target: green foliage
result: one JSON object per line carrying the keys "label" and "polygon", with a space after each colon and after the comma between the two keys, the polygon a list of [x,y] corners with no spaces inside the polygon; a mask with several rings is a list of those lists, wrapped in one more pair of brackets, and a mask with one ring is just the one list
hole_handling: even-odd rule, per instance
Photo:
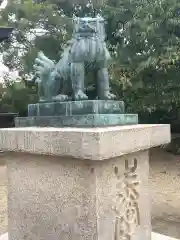
{"label": "green foliage", "polygon": [[108,21],[108,41],[112,46],[112,50],[114,54],[114,67],[111,71],[115,74],[113,81],[115,87],[118,91],[121,98],[125,100],[129,111],[137,112],[147,112],[152,113],[162,109],[162,111],[171,112],[173,108],[179,109],[180,103],[180,95],[179,93],[180,83],[179,79],[180,73],[180,2],[177,0],[170,1],[166,0],[157,1],[151,0],[129,0],[115,1],[109,0],[108,4],[105,8],[104,13],[107,17]]}
{"label": "green foliage", "polygon": [[[11,1],[3,11],[0,18],[0,24],[11,26],[15,28],[11,42],[4,43],[1,47],[4,57],[4,63],[12,69],[19,70],[22,78],[25,79],[25,74],[32,73],[32,62],[40,49],[49,57],[54,60],[58,60],[62,51],[64,45],[70,37],[72,28],[71,21],[73,13],[79,16],[102,14],[107,21],[107,45],[113,57],[113,63],[110,69],[110,73],[113,91],[117,94],[119,98],[125,100],[128,112],[139,112],[148,115],[161,110],[161,118],[163,113],[172,112],[172,109],[179,109],[180,105],[180,96],[179,92],[180,86],[179,80],[180,70],[180,4],[179,0],[163,0],[159,1],[153,0],[116,0],[96,1],[88,5],[72,6],[71,1],[48,1],[36,0],[34,3],[30,0],[24,0],[21,4]],[[40,29],[41,34],[33,29]]]}
{"label": "green foliage", "polygon": [[5,83],[6,84],[1,84],[0,89],[0,112],[11,112],[18,113],[22,116],[25,116],[27,113],[27,107],[29,103],[33,103],[37,102],[37,97],[36,90],[34,87],[28,88],[26,84],[20,79],[11,80],[7,77],[6,76]]}
{"label": "green foliage", "polygon": [[34,3],[30,0],[24,0],[22,4],[18,4],[15,0],[15,2],[11,1],[3,11],[0,17],[0,24],[2,24],[14,27],[13,35],[11,41],[7,41],[3,43],[1,49],[3,52],[3,59],[5,64],[12,70],[17,70],[21,72],[21,76],[32,71],[32,65],[33,61],[36,56],[38,51],[42,50],[47,56],[56,60],[60,57],[60,53],[62,49],[63,44],[67,42],[68,36],[68,32],[67,21],[63,18],[57,9],[56,5],[48,3],[40,4],[42,3]]}

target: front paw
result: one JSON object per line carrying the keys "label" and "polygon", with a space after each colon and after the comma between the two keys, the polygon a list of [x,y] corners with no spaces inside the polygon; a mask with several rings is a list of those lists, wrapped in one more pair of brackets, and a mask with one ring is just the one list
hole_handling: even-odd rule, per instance
{"label": "front paw", "polygon": [[116,99],[116,95],[113,94],[109,92],[107,92],[103,95],[103,99],[106,100],[115,100]]}
{"label": "front paw", "polygon": [[60,94],[54,97],[52,97],[52,100],[55,101],[60,101],[61,102],[69,100],[69,99],[68,95]]}
{"label": "front paw", "polygon": [[74,95],[74,100],[78,101],[79,100],[87,100],[88,98],[88,96],[82,91],[81,90],[77,91]]}

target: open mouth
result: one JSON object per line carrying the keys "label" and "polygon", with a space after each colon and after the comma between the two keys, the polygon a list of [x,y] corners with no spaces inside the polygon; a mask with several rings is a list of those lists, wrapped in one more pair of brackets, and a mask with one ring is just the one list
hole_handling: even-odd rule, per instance
{"label": "open mouth", "polygon": [[78,32],[83,33],[88,33],[86,32],[90,33],[94,33],[95,32],[95,28],[90,26],[87,24],[85,25],[84,25],[80,27]]}

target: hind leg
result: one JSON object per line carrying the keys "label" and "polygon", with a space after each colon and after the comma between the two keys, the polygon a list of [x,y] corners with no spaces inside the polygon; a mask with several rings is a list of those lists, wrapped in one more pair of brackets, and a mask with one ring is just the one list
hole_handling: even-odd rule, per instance
{"label": "hind leg", "polygon": [[51,75],[51,81],[49,81],[49,84],[48,89],[51,93],[51,97],[53,101],[67,101],[69,98],[65,91],[65,85],[67,85],[65,79],[62,77],[56,72],[52,72]]}

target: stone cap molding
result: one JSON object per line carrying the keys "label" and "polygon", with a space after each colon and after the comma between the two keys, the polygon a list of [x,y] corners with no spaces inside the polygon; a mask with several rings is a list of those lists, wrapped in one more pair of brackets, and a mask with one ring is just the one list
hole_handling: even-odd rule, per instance
{"label": "stone cap molding", "polygon": [[0,129],[0,149],[6,152],[20,152],[27,153],[51,155],[71,157],[82,159],[97,160],[103,160],[147,149],[169,143],[171,138],[170,133],[170,125],[165,124],[155,125],[140,125],[122,126],[99,128],[56,128],[48,127],[46,128],[34,127],[12,128]]}

